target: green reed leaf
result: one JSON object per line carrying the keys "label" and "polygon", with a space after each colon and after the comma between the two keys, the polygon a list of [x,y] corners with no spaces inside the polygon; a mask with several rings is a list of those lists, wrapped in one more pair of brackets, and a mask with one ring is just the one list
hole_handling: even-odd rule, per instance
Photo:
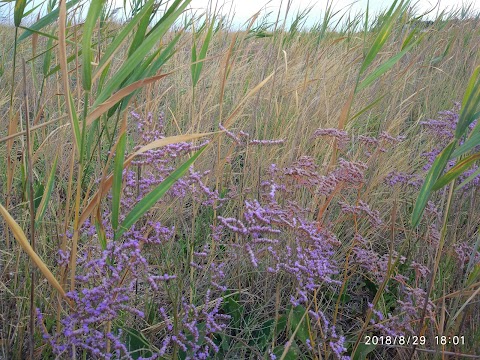
{"label": "green reed leaf", "polygon": [[23,17],[24,18],[28,17],[30,14],[34,13],[36,9],[37,9],[43,5],[44,4],[40,3],[39,4],[29,9],[28,11],[24,12]]}
{"label": "green reed leaf", "polygon": [[[75,55],[75,53],[71,55],[67,58],[67,64],[70,63],[76,59],[77,57],[82,55],[82,50],[79,50]],[[46,77],[48,77],[52,75],[61,70],[60,65],[57,65],[50,69],[51,70],[47,73]]]}
{"label": "green reed leaf", "polygon": [[459,120],[456,127],[455,136],[456,139],[460,139],[464,134],[470,124],[476,119],[475,115],[476,116],[480,102],[480,65],[474,71],[470,79],[466,89],[462,103],[462,108],[460,114]]}
{"label": "green reed leaf", "polygon": [[[183,1],[187,1],[189,4],[191,0],[175,0],[170,6],[159,21],[154,25],[152,29],[148,32],[147,37],[148,37],[155,33],[155,30],[162,25],[162,23],[168,19],[177,9],[179,6]],[[185,7],[182,6],[184,9],[188,4],[185,5]]]}
{"label": "green reed leaf", "polygon": [[92,35],[95,25],[103,7],[104,0],[97,0],[91,2],[83,28],[82,41],[83,58],[82,67],[82,71],[83,89],[90,92],[92,84],[92,67],[91,63],[92,59],[91,42]]}
{"label": "green reed leaf", "polygon": [[379,66],[360,83],[356,88],[356,92],[363,90],[393,67],[399,60],[417,44],[423,39],[423,35],[412,42],[402,50],[394,56],[389,59]]}
{"label": "green reed leaf", "polygon": [[[465,143],[455,151],[455,146],[458,141],[465,133],[470,125],[476,118],[479,112],[477,110],[480,103],[480,65],[474,71],[467,86],[462,103],[462,107],[456,128],[455,137],[437,157],[434,162],[426,178],[416,202],[412,218],[412,225],[417,226],[432,190],[438,190],[459,176],[470,167],[472,163],[480,158],[480,153],[471,155],[461,161],[451,169],[439,180],[440,176],[444,170],[448,161],[454,157],[454,153],[458,156],[463,155],[478,144],[477,137],[477,127],[472,133]],[[464,181],[461,185],[462,187],[469,182]]]}
{"label": "green reed leaf", "polygon": [[195,44],[193,44],[192,49],[192,81],[194,88],[197,84],[203,67],[204,62],[203,62],[206,56],[211,39],[215,22],[215,19],[213,19],[207,33],[206,37],[200,50],[198,57],[197,58]]}
{"label": "green reed leaf", "polygon": [[119,216],[120,202],[122,190],[122,181],[124,157],[125,153],[126,141],[126,133],[124,130],[119,139],[118,144],[116,148],[116,152],[114,162],[113,178],[112,193],[112,226],[115,232],[118,227],[118,220]]}
{"label": "green reed leaf", "polygon": [[191,74],[193,87],[195,87],[196,83],[195,81],[195,77],[197,62],[197,48],[195,42],[195,40],[193,40],[191,52]]}
{"label": "green reed leaf", "polygon": [[182,33],[180,33],[175,36],[161,52],[157,59],[156,59],[148,69],[146,76],[152,76],[157,73],[161,66],[163,66],[175,53],[176,52],[174,48],[182,35]]}
{"label": "green reed leaf", "polygon": [[47,41],[47,49],[48,49],[45,53],[43,63],[43,76],[46,77],[49,71],[51,64],[52,55],[53,39],[51,38],[50,37]]}
{"label": "green reed leaf", "polygon": [[21,21],[24,15],[24,11],[26,6],[26,0],[16,0],[14,10],[14,23],[15,27],[21,26],[20,25]]}
{"label": "green reed leaf", "polygon": [[455,147],[456,141],[454,140],[447,145],[443,151],[438,155],[428,173],[426,177],[416,201],[414,209],[412,215],[412,224],[414,227],[418,225],[419,222],[429,198],[431,194],[432,189],[437,180],[440,176],[444,169]]}
{"label": "green reed leaf", "polygon": [[58,154],[57,154],[54,161],[53,165],[48,178],[45,191],[44,192],[40,203],[37,210],[35,218],[35,227],[38,227],[42,220],[46,210],[48,202],[49,202],[53,188],[55,176],[58,160]]}
{"label": "green reed leaf", "polygon": [[360,116],[366,112],[371,109],[376,105],[384,98],[388,95],[387,93],[379,97],[372,102],[368,105],[362,109],[350,118],[349,121],[350,121]]}
{"label": "green reed leaf", "polygon": [[453,167],[449,171],[436,181],[432,188],[433,191],[437,190],[443,187],[452,181],[457,178],[473,165],[474,162],[480,159],[480,153],[476,153],[469,156],[459,162]]}
{"label": "green reed leaf", "polygon": [[102,249],[102,250],[106,250],[107,246],[107,243],[106,234],[102,224],[96,219],[95,222],[95,226],[98,237],[99,242]]}
{"label": "green reed leaf", "polygon": [[[474,131],[476,132],[472,132],[470,136],[462,145],[458,146],[452,154],[450,159],[458,158],[460,156],[480,145],[480,131]],[[480,130],[480,128],[477,129]]]}
{"label": "green reed leaf", "polygon": [[70,92],[69,93],[69,99],[72,116],[71,120],[72,122],[75,139],[77,146],[78,151],[80,152],[82,142],[81,138],[82,140],[80,129],[79,122],[73,98]]}
{"label": "green reed leaf", "polygon": [[114,240],[117,239],[126,231],[141,217],[168,191],[175,182],[183,176],[198,157],[206,148],[206,146],[204,146],[172,173],[140,201],[136,205],[125,218],[125,219],[115,234]]}
{"label": "green reed leaf", "polygon": [[[181,36],[181,34],[177,34],[175,38],[171,40],[165,49],[158,56],[158,53],[163,49],[160,49],[153,53],[142,65],[138,67],[135,71],[128,79],[124,86],[127,86],[137,81],[143,76],[148,78],[152,76],[157,73],[161,66],[165,64],[175,53],[174,48]],[[120,103],[110,109],[109,112],[110,113],[118,108],[119,104],[121,104],[120,110],[125,110],[129,104],[129,100],[141,89],[137,89],[125,97],[123,99]]]}
{"label": "green reed leaf", "polygon": [[180,7],[167,18],[152,32],[145,39],[128,59],[124,63],[120,68],[104,86],[102,92],[98,95],[96,100],[92,107],[93,109],[106,100],[107,100],[124,81],[135,69],[138,65],[151,50],[157,42],[161,39],[178,17],[179,17],[191,0],[186,0]]}
{"label": "green reed leaf", "polygon": [[402,0],[396,9],[398,0],[395,0],[392,4],[386,15],[384,22],[374,42],[367,53],[363,62],[360,69],[359,74],[360,75],[368,68],[384,45],[388,38],[393,28],[396,19],[401,12],[403,8],[403,2]]}
{"label": "green reed leaf", "polygon": [[469,183],[479,175],[480,175],[480,166],[477,170],[468,177],[460,184],[456,187],[456,189],[457,191],[461,189]]}
{"label": "green reed leaf", "polygon": [[[46,26],[51,24],[57,20],[59,15],[59,8],[57,7],[56,9],[49,13],[33,24],[29,26],[30,30],[26,30],[18,39],[19,42],[26,39],[33,34],[33,30],[40,30]],[[66,3],[66,8],[67,10],[77,4],[81,0],[72,0]]]}
{"label": "green reed leaf", "polygon": [[141,19],[135,32],[135,35],[128,52],[128,57],[131,56],[141,43],[144,41],[146,32],[148,28],[148,26],[150,22],[150,17],[153,11],[154,5],[153,1],[152,3],[147,6],[147,10],[146,13]]}
{"label": "green reed leaf", "polygon": [[119,33],[113,40],[105,50],[104,54],[100,60],[95,74],[103,71],[106,66],[110,61],[115,53],[120,49],[121,45],[125,40],[133,31],[134,28],[138,23],[147,13],[149,9],[150,4],[152,4],[154,0],[149,0],[142,9],[142,10],[135,15],[123,28]]}

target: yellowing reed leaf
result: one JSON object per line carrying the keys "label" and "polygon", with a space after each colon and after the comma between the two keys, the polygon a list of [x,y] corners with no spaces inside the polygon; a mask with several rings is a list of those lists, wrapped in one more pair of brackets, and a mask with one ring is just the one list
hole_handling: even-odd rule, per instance
{"label": "yellowing reed leaf", "polygon": [[64,297],[66,296],[65,292],[59,283],[51,272],[42,260],[31,247],[27,239],[25,234],[21,228],[15,220],[11,216],[7,210],[0,204],[0,213],[5,220],[7,224],[10,228],[14,236],[20,245],[25,251],[42,273],[50,284]]}
{"label": "yellowing reed leaf", "polygon": [[[7,149],[7,153],[10,153],[12,149],[14,143],[13,139],[16,134],[14,134],[15,131],[18,125],[19,115],[18,111],[11,119],[8,126],[8,136],[5,141],[7,141],[6,147]],[[3,138],[1,141],[0,139],[0,143],[4,141]]]}
{"label": "yellowing reed leaf", "polygon": [[266,78],[254,87],[240,102],[224,123],[224,125],[227,129],[231,125],[236,115],[240,110],[249,98],[256,94],[274,75],[276,71],[274,71]]}
{"label": "yellowing reed leaf", "polygon": [[129,85],[115,93],[109,98],[104,102],[97,107],[87,116],[86,121],[87,127],[89,125],[96,119],[106,112],[122,99],[137,89],[152,83],[161,79],[165,77],[171,73],[157,75],[146,79],[139,80]]}
{"label": "yellowing reed leaf", "polygon": [[193,134],[189,134],[174,136],[169,137],[156,140],[142,147],[129,157],[130,161],[134,159],[132,158],[150,150],[165,146],[170,144],[189,141],[193,140],[207,136],[217,134],[222,132],[220,131],[216,132],[203,133]]}

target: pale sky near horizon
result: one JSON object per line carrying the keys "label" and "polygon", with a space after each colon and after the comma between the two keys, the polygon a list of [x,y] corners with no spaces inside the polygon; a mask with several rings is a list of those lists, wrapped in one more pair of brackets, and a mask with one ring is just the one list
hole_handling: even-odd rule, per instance
{"label": "pale sky near horizon", "polygon": [[[281,4],[284,13],[289,0],[218,0],[219,4],[223,4],[224,9],[223,13],[227,14],[232,6],[235,13],[235,24],[243,23],[258,11],[262,9],[262,13],[271,12],[276,15]],[[423,13],[435,8],[430,17],[434,18],[438,10],[459,8],[464,4],[472,4],[473,9],[480,12],[480,0],[465,1],[459,0],[412,0],[412,2],[419,13]],[[393,2],[393,0],[333,0],[333,9],[340,10],[351,8],[352,13],[364,12],[368,3],[370,13],[376,13],[383,9],[388,8]],[[292,4],[290,9],[290,13],[295,13],[300,9],[304,9],[309,7],[313,7],[309,15],[312,20],[317,20],[321,18],[326,6],[327,0],[292,0]],[[212,1],[215,7],[216,0],[192,0],[191,5],[192,9],[205,9]]]}
{"label": "pale sky near horizon", "polygon": [[[214,7],[217,2],[222,8],[221,13],[229,16],[231,8],[235,15],[233,23],[235,27],[239,27],[260,10],[262,15],[272,12],[268,22],[274,22],[280,6],[282,10],[280,19],[283,20],[287,4],[289,0],[192,0],[189,7],[200,12],[210,6]],[[291,6],[289,11],[290,17],[298,11],[311,7],[312,9],[308,16],[307,26],[323,18],[327,2],[333,1],[333,10],[340,10],[340,14],[345,12],[353,14],[360,12],[364,13],[368,3],[370,14],[375,14],[384,9],[390,7],[394,0],[291,0]],[[462,4],[472,4],[472,10],[480,13],[480,0],[411,0],[411,4],[414,4],[418,14],[424,13],[432,9],[434,9],[427,18],[435,18],[437,13],[445,9],[451,10],[457,8],[462,7]],[[13,9],[14,2],[4,4],[0,10],[2,21],[9,21],[13,20],[13,13],[8,8]],[[119,7],[123,6],[124,0],[114,0]],[[38,2],[34,0],[33,4]]]}

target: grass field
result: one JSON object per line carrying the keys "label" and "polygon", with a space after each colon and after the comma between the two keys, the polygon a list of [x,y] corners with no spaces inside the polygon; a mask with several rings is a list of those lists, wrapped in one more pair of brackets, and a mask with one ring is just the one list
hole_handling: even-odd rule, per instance
{"label": "grass field", "polygon": [[[480,359],[480,214],[479,210],[480,108],[480,16],[469,7],[441,14],[434,20],[412,10],[409,3],[397,1],[381,14],[334,11],[331,2],[326,5],[322,20],[312,26],[304,26],[312,14],[283,9],[272,18],[259,13],[241,27],[211,6],[205,13],[189,11],[189,1],[132,0],[129,6],[115,11],[110,1],[54,0],[33,3],[18,0],[5,12],[10,23],[0,27],[0,216],[0,359]],[[117,20],[120,13],[130,21]]]}

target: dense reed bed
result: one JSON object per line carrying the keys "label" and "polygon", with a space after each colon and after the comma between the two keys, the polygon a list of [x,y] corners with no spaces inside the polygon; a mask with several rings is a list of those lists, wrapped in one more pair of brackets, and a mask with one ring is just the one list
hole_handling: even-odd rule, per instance
{"label": "dense reed bed", "polygon": [[8,15],[12,25],[2,25],[0,104],[0,359],[411,359],[438,358],[459,359],[480,357],[480,251],[478,187],[480,75],[480,17],[470,8],[440,14],[432,21],[405,2],[396,2],[381,14],[338,12],[328,2],[320,22],[311,25],[309,10],[294,13],[286,3],[274,19],[259,12],[241,27],[212,4],[205,13],[191,11],[187,0],[163,2],[136,0],[117,10],[109,1],[50,0],[40,3],[17,0]]}

